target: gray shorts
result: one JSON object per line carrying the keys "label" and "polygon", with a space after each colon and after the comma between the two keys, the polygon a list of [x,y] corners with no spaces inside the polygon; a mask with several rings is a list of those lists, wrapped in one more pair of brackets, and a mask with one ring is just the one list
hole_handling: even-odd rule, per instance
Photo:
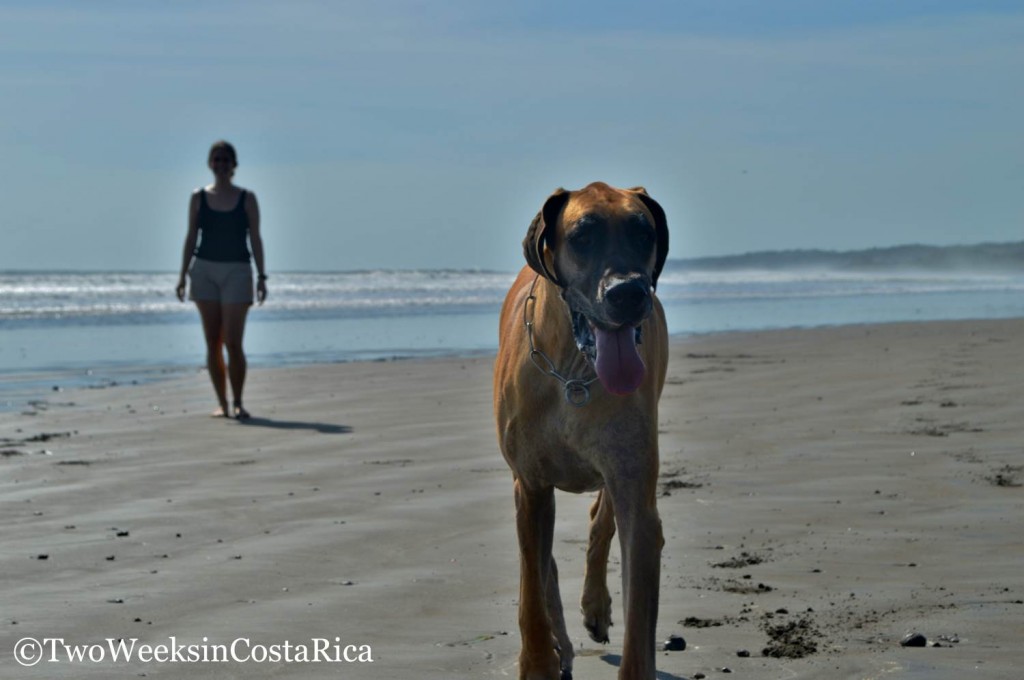
{"label": "gray shorts", "polygon": [[247,262],[220,262],[202,259],[196,257],[189,271],[190,284],[189,299],[195,301],[215,301],[230,304],[252,304],[254,300],[253,280],[251,264]]}

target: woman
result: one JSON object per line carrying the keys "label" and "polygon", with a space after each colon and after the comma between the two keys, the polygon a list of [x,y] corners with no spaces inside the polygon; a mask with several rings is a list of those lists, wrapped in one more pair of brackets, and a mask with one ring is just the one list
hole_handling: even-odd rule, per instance
{"label": "woman", "polygon": [[[253,301],[253,287],[248,240],[257,271],[256,298],[261,305],[267,296],[263,247],[260,235],[258,203],[254,194],[233,184],[232,179],[238,162],[234,147],[225,140],[213,143],[208,156],[208,165],[214,176],[214,183],[194,191],[190,201],[188,227],[180,275],[176,290],[179,300],[184,301],[186,271],[190,276],[189,298],[196,303],[202,320],[207,349],[207,366],[220,407],[212,415],[222,417],[249,418],[249,413],[244,409],[242,396],[246,373],[246,360],[243,350],[243,336],[247,313]],[[226,390],[226,378],[230,380],[234,405],[229,409]],[[224,348],[228,359],[225,371]]]}

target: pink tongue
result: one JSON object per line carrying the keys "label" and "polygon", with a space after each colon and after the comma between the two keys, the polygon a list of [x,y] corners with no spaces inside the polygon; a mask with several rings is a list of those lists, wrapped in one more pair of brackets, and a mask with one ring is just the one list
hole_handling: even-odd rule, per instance
{"label": "pink tongue", "polygon": [[645,366],[637,350],[635,339],[635,329],[631,327],[624,327],[616,331],[606,331],[594,327],[593,331],[596,339],[596,355],[595,368],[602,385],[610,392],[617,395],[630,394],[638,388],[644,378]]}

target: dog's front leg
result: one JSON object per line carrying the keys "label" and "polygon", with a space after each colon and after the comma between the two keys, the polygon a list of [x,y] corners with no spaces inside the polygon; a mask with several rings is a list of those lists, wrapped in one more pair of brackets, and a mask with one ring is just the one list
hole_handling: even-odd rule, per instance
{"label": "dog's front leg", "polygon": [[555,651],[546,597],[550,567],[555,515],[554,508],[554,488],[530,489],[519,478],[515,482],[516,519],[521,561],[519,619],[522,642],[519,663],[520,667],[519,680],[558,680],[560,676],[559,658]]}
{"label": "dog's front leg", "polygon": [[619,532],[622,558],[623,598],[625,610],[625,630],[623,655],[619,675],[619,680],[655,680],[655,641],[658,606],[661,552],[664,543],[661,525],[656,506],[656,471],[648,480],[627,476],[612,488],[614,512]]}

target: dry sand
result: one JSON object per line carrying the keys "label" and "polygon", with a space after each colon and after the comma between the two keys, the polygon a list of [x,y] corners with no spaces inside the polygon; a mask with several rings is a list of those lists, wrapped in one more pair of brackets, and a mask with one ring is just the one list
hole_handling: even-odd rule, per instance
{"label": "dry sand", "polygon": [[[252,371],[249,386],[250,424],[210,419],[211,392],[203,374],[156,384],[46,394],[50,404],[0,416],[0,505],[4,522],[0,572],[0,676],[7,678],[388,678],[431,679],[515,677],[518,646],[516,607],[518,571],[510,477],[496,446],[491,415],[490,358],[331,365]],[[664,549],[659,636],[684,636],[686,651],[658,653],[659,678],[756,678],[1024,678],[1024,320],[887,325],[720,335],[676,340],[661,410]],[[255,645],[308,644],[313,637],[372,647],[373,663],[50,663],[22,669],[12,658],[14,643],[23,637],[64,639],[71,646],[138,637],[140,644],[199,644],[205,635],[210,646],[247,638]],[[560,494],[556,546],[567,613],[578,609],[589,496]],[[613,626],[610,645],[592,643],[574,613],[569,634],[577,643],[576,679],[614,679],[623,630]],[[610,572],[616,620],[621,620],[617,547]],[[902,648],[899,639],[912,630],[928,636],[926,648]]]}

